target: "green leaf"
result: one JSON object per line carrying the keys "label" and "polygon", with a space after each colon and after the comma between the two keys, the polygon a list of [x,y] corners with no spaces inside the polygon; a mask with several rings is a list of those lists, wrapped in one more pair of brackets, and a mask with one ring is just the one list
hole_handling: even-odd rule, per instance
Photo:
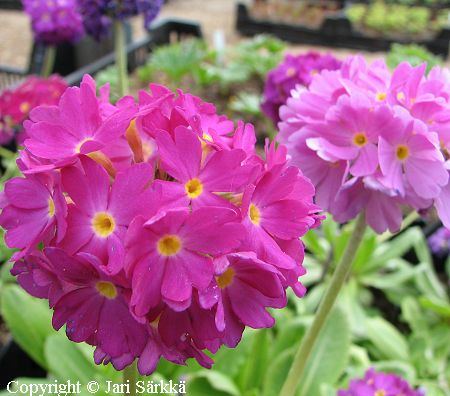
{"label": "green leaf", "polygon": [[254,387],[259,387],[262,381],[263,380],[269,357],[270,335],[271,337],[270,330],[266,329],[255,330],[256,333],[253,338],[252,343],[252,347],[250,355],[247,357],[247,361],[242,370],[242,374],[239,381],[240,387],[243,391],[251,390]]}
{"label": "green leaf", "polygon": [[366,321],[367,333],[368,338],[377,349],[381,357],[388,359],[406,361],[409,359],[409,349],[406,340],[398,330],[391,324],[379,316],[374,318],[370,318]]}
{"label": "green leaf", "polygon": [[294,357],[297,347],[292,347],[278,355],[269,366],[267,372],[263,386],[262,396],[275,396],[279,395],[282,386],[286,378]]}
{"label": "green leaf", "polygon": [[219,372],[213,371],[202,371],[191,376],[187,383],[186,388],[187,394],[190,396],[209,396],[213,395],[222,396],[240,396],[239,390],[232,380],[230,378]]}
{"label": "green leaf", "polygon": [[372,256],[372,258],[363,269],[364,273],[374,271],[385,266],[386,262],[389,260],[401,257],[411,249],[422,238],[423,240],[423,232],[417,227],[412,227],[389,241],[378,246]]}
{"label": "green leaf", "polygon": [[360,280],[364,285],[381,289],[395,288],[408,281],[416,276],[421,276],[426,270],[428,265],[424,263],[414,266],[406,262],[405,260],[399,258],[397,259],[392,259],[387,263],[392,269],[392,271],[382,274],[375,272],[361,277]]}
{"label": "green leaf", "polygon": [[328,253],[330,250],[330,246],[325,239],[320,237],[317,230],[312,229],[302,237],[302,239],[308,251],[312,253],[314,257],[320,260],[324,261],[327,259]]}
{"label": "green leaf", "polygon": [[[236,348],[231,348],[223,347],[216,353],[215,358],[214,370],[222,372],[231,378],[237,377],[242,371],[243,366],[244,366],[249,358],[252,345],[255,335],[255,333],[246,328],[241,341]],[[170,366],[174,367],[174,365],[170,362]],[[165,361],[162,358],[161,361]]]}
{"label": "green leaf", "polygon": [[[300,386],[297,395],[302,396],[313,396],[320,395],[320,391],[322,384],[334,384],[345,369],[348,360],[350,347],[350,331],[346,316],[338,309],[334,309],[328,318],[327,322],[319,335],[306,366],[303,378],[300,379]],[[277,357],[269,367],[266,376],[263,389],[263,396],[277,396],[286,378],[296,351],[298,347],[294,347],[285,350]]]}
{"label": "green leaf", "polygon": [[450,318],[450,305],[448,302],[439,300],[435,298],[433,298],[421,297],[419,300],[422,307],[428,309],[445,318]]}
{"label": "green leaf", "polygon": [[316,395],[320,395],[320,387],[324,384],[333,384],[338,379],[345,369],[347,365],[349,355],[351,334],[346,315],[339,309],[335,308],[329,316],[325,325],[319,335],[315,346],[312,351],[303,376],[300,380],[300,385],[298,395],[303,396]]}
{"label": "green leaf", "polygon": [[238,95],[232,98],[229,104],[229,109],[235,112],[256,116],[257,115],[261,115],[261,110],[260,106],[262,101],[261,95],[253,93],[241,92]]}
{"label": "green leaf", "polygon": [[276,356],[280,355],[284,351],[290,349],[298,344],[300,340],[303,336],[305,332],[306,325],[304,317],[297,317],[292,319],[280,327],[279,331],[274,341],[271,351],[271,356]]}
{"label": "green leaf", "polygon": [[12,284],[5,286],[2,292],[2,300],[1,309],[2,315],[16,342],[40,365],[44,368],[48,368],[44,353],[44,346],[46,338],[55,331],[51,328],[51,312],[47,305],[47,301],[38,299],[29,295],[17,285]]}
{"label": "green leaf", "polygon": [[89,360],[86,356],[82,349],[86,348],[90,349],[92,355],[92,348],[85,344],[77,344],[69,340],[62,331],[51,335],[46,340],[44,348],[45,357],[48,364],[49,371],[60,380],[64,381],[68,380],[79,381],[84,384],[92,380],[93,374],[95,370],[93,359]]}
{"label": "green leaf", "polygon": [[415,298],[408,296],[403,299],[401,303],[402,315],[403,318],[408,324],[415,334],[426,334],[428,331],[428,324],[424,316],[419,304]]}
{"label": "green leaf", "polygon": [[410,383],[414,383],[416,380],[416,371],[414,367],[410,363],[399,361],[392,360],[390,361],[382,361],[374,362],[373,365],[378,371],[394,373],[406,379]]}
{"label": "green leaf", "polygon": [[367,316],[364,310],[360,300],[360,294],[361,288],[353,278],[347,283],[341,291],[338,301],[339,306],[346,315],[353,333],[358,337],[363,337],[366,332],[365,325],[365,321]]}
{"label": "green leaf", "polygon": [[448,392],[447,392],[436,384],[435,382],[427,381],[420,381],[421,385],[425,388],[425,392],[426,396],[448,396]]}

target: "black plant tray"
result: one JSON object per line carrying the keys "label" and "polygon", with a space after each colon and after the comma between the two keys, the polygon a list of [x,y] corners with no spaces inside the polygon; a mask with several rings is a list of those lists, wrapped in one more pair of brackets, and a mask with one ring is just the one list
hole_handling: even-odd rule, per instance
{"label": "black plant tray", "polygon": [[0,349],[0,389],[6,388],[9,382],[19,377],[24,377],[41,378],[46,376],[46,372],[38,365],[11,339]]}
{"label": "black plant tray", "polygon": [[346,16],[342,13],[332,17],[327,17],[319,29],[308,28],[300,25],[292,25],[263,20],[256,19],[251,16],[245,4],[239,3],[237,6],[237,16],[236,27],[239,32],[246,36],[250,36],[263,33],[271,34],[282,39],[293,43],[319,45],[330,47],[356,49],[368,51],[388,51],[393,43],[409,44],[413,43],[425,46],[433,53],[447,57],[449,51],[450,29],[443,29],[433,40],[422,40],[394,39],[382,37],[374,37],[368,36],[354,29],[351,23]]}
{"label": "black plant tray", "polygon": [[23,8],[21,0],[0,0],[0,10],[22,10]]}

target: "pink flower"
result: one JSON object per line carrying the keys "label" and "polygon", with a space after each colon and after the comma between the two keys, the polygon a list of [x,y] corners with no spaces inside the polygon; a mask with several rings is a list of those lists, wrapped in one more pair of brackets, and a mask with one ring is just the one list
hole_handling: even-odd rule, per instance
{"label": "pink flower", "polygon": [[215,316],[215,323],[217,330],[221,332],[225,330],[224,339],[225,344],[230,347],[235,347],[240,339],[244,326],[255,328],[273,327],[274,323],[273,317],[266,311],[266,307],[280,308],[285,306],[287,302],[284,288],[281,281],[282,275],[272,266],[256,258],[255,253],[233,253],[214,260],[215,279],[208,289],[200,293],[200,303],[204,308],[209,309],[217,304]]}
{"label": "pink flower", "polygon": [[248,183],[251,167],[240,165],[245,158],[245,152],[239,149],[218,151],[213,152],[204,159],[201,142],[198,137],[186,128],[178,127],[174,132],[174,140],[165,132],[158,133],[156,141],[158,145],[161,159],[161,169],[167,172],[177,183],[169,187],[175,191],[195,208],[207,205],[216,206],[229,206],[229,201],[220,197],[217,193],[242,192],[244,187]]}
{"label": "pink flower", "polygon": [[402,219],[400,205],[407,205],[413,210],[427,209],[434,204],[443,220],[447,223],[449,210],[447,200],[443,199],[449,180],[447,162],[449,158],[447,147],[450,141],[448,130],[450,123],[450,84],[446,74],[436,69],[426,78],[424,65],[415,68],[406,63],[400,64],[391,75],[382,60],[368,65],[361,56],[347,58],[338,71],[324,71],[315,77],[308,89],[297,89],[280,110],[281,118],[279,140],[287,145],[292,164],[298,166],[317,188],[316,203],[332,213],[338,222],[345,222],[357,216],[363,210],[371,227],[380,234],[388,229],[392,232],[399,231]]}
{"label": "pink flower", "polygon": [[299,237],[318,225],[323,218],[313,201],[314,187],[297,168],[287,166],[286,147],[266,143],[266,159],[259,157],[255,148],[256,139],[254,126],[240,122],[237,126],[225,116],[217,114],[214,105],[181,91],[173,92],[162,86],[151,84],[151,93],[140,92],[138,103],[131,97],[121,98],[114,106],[109,102],[107,86],[101,88],[97,98],[95,81],[86,75],[79,88],[68,88],[57,105],[36,107],[26,125],[29,136],[17,162],[25,177],[9,180],[0,199],[0,223],[6,230],[6,241],[10,246],[21,249],[13,258],[15,262],[12,272],[26,291],[39,298],[46,298],[54,312],[53,322],[56,329],[66,325],[68,338],[76,342],[86,342],[95,346],[94,359],[97,364],[111,364],[120,371],[137,359],[139,372],[151,375],[161,358],[181,365],[191,358],[209,369],[214,362],[205,352],[216,353],[222,345],[237,346],[246,325],[256,328],[273,326],[274,320],[266,308],[282,308],[287,304],[286,289],[290,286],[300,298],[306,291],[299,279],[306,272],[303,267],[304,249]]}
{"label": "pink flower", "polygon": [[298,85],[309,86],[314,76],[322,70],[338,70],[341,64],[332,54],[322,54],[312,51],[305,54],[295,55],[287,54],[282,63],[268,73],[264,89],[264,101],[261,107],[265,114],[273,120],[274,124],[280,121],[278,112],[281,105],[285,104],[286,100],[290,95],[291,90]]}
{"label": "pink flower", "polygon": [[255,251],[261,259],[283,269],[292,269],[297,265],[293,259],[280,248],[274,237],[284,240],[289,240],[305,233],[315,222],[310,215],[318,209],[310,202],[315,190],[312,184],[300,174],[298,168],[293,167],[285,168],[278,166],[273,169],[264,173],[256,185],[249,186],[244,193],[241,210],[243,218],[243,223],[247,230],[248,235],[244,245],[244,249],[248,248]]}
{"label": "pink flower", "polygon": [[0,215],[0,225],[7,230],[5,241],[8,247],[13,248],[23,249],[22,253],[16,254],[17,259],[42,241],[48,242],[55,237],[59,241],[64,237],[66,230],[66,224],[67,206],[56,174],[44,173],[37,175],[28,175],[24,178],[13,178],[5,185],[3,210]]}
{"label": "pink flower", "polygon": [[123,267],[123,262],[125,254],[124,246],[124,239],[128,224],[138,214],[152,213],[150,192],[145,189],[153,177],[152,167],[148,164],[137,164],[118,174],[112,186],[110,186],[110,179],[105,169],[89,158],[85,157],[80,159],[81,166],[66,167],[61,171],[64,188],[73,203],[68,206],[67,230],[65,239],[58,245],[70,254],[84,252],[93,254],[108,264],[108,270],[114,273],[119,272]]}
{"label": "pink flower", "polygon": [[98,101],[90,83],[84,79],[79,88],[75,87],[68,88],[62,96],[58,106],[42,107],[30,113],[30,121],[25,122],[25,128],[30,138],[25,141],[25,146],[33,155],[56,162],[74,158],[80,154],[87,154],[100,150],[110,144],[123,135],[135,111],[133,106],[126,107],[119,112],[115,112],[104,121],[102,118]]}
{"label": "pink flower", "polygon": [[394,374],[380,372],[376,372],[372,367],[365,374],[364,378],[358,379],[353,379],[350,383],[348,390],[339,390],[337,396],[368,396],[379,395],[392,396],[396,395],[413,396],[424,396],[423,392],[419,390],[415,390],[410,386],[406,380]]}
{"label": "pink flower", "polygon": [[444,165],[444,158],[439,149],[437,135],[428,131],[425,125],[419,121],[408,120],[406,125],[399,124],[397,128],[393,128],[389,131],[382,131],[379,142],[379,159],[381,170],[384,176],[382,180],[386,186],[398,191],[401,196],[405,196],[405,183],[408,182],[416,193],[423,198],[434,198],[438,196],[441,190],[448,182],[448,173]]}
{"label": "pink flower", "polygon": [[21,144],[26,137],[22,125],[23,121],[27,119],[31,110],[40,105],[54,105],[58,103],[60,97],[67,87],[66,83],[60,76],[54,75],[48,78],[44,78],[36,76],[32,76],[27,79],[12,91],[6,90],[1,93],[0,98],[0,138],[5,144],[12,139],[16,133],[17,143]]}
{"label": "pink flower", "polygon": [[56,248],[46,248],[45,253],[55,275],[70,286],[62,295],[54,306],[53,325],[55,329],[59,329],[66,323],[66,333],[69,339],[76,342],[85,341],[96,346],[113,358],[129,354],[133,357],[129,363],[140,353],[145,344],[146,338],[145,326],[137,322],[129,312],[127,298],[129,294],[129,287],[126,281],[121,276],[110,277],[103,272],[100,263],[94,255],[80,254],[74,257],[69,256],[63,250]]}
{"label": "pink flower", "polygon": [[186,209],[179,209],[161,213],[146,221],[143,217],[138,217],[132,222],[128,231],[127,242],[128,253],[126,263],[128,273],[132,272],[133,292],[131,300],[131,307],[137,316],[142,316],[163,301],[175,310],[184,310],[190,305],[193,286],[201,291],[208,286],[212,278],[214,271],[211,256],[216,256],[224,254],[237,247],[243,237],[242,225],[233,222],[238,215],[230,209],[215,207],[206,207],[195,210],[191,213]]}

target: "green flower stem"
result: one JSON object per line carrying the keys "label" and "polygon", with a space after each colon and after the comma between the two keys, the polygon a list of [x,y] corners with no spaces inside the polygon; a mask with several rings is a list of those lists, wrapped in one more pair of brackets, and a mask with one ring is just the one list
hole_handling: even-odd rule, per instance
{"label": "green flower stem", "polygon": [[123,22],[118,20],[114,22],[115,42],[116,61],[116,65],[118,72],[118,84],[119,96],[123,96],[127,94],[128,90],[128,67],[125,34],[125,28]]}
{"label": "green flower stem", "polygon": [[134,363],[127,367],[123,370],[123,384],[129,384],[129,392],[124,392],[124,396],[136,396],[136,384],[138,376],[137,368],[136,366],[136,362],[134,362]]}
{"label": "green flower stem", "polygon": [[43,65],[42,70],[42,76],[48,78],[53,72],[56,56],[56,47],[54,46],[47,46],[45,52]]}
{"label": "green flower stem", "polygon": [[352,264],[359,246],[363,238],[366,226],[364,213],[361,213],[357,218],[353,232],[348,242],[343,255],[333,275],[320,304],[312,324],[307,331],[301,342],[295,356],[287,377],[281,391],[280,396],[295,396],[297,388],[303,378],[308,359],[322,329],[342,287],[351,271]]}

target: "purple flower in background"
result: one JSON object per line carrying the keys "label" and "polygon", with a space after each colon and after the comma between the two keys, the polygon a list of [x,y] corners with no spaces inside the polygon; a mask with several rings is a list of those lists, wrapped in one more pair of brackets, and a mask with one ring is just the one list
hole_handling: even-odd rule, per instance
{"label": "purple flower in background", "polygon": [[140,14],[144,14],[145,23],[145,27],[148,28],[157,15],[163,3],[163,0],[78,0],[80,11],[82,15],[85,28],[88,33],[98,40],[108,35],[114,19],[124,20],[130,17]]}
{"label": "purple flower in background", "polygon": [[434,233],[428,238],[428,243],[430,248],[432,252],[438,256],[444,256],[449,253],[450,245],[450,230],[444,227],[441,227]]}
{"label": "purple flower in background", "polygon": [[23,0],[23,5],[26,13],[30,14],[35,40],[37,42],[52,45],[57,45],[64,42],[76,42],[83,36],[84,32],[81,16],[77,10],[77,4],[76,0],[48,0],[44,1],[36,0]]}
{"label": "purple flower in background", "polygon": [[396,396],[400,395],[405,396],[424,396],[425,392],[418,390],[414,390],[407,382],[407,381],[396,375],[387,373],[377,372],[371,367],[366,373],[363,379],[353,379],[350,383],[348,390],[339,390],[336,396]]}
{"label": "purple flower in background", "polygon": [[313,76],[322,70],[338,70],[342,63],[330,54],[323,54],[311,51],[305,54],[297,55],[287,54],[283,62],[270,72],[267,77],[264,90],[264,101],[262,105],[263,112],[276,124],[280,121],[279,112],[280,106],[285,104],[290,95],[291,90],[298,85],[309,86],[312,80]]}

